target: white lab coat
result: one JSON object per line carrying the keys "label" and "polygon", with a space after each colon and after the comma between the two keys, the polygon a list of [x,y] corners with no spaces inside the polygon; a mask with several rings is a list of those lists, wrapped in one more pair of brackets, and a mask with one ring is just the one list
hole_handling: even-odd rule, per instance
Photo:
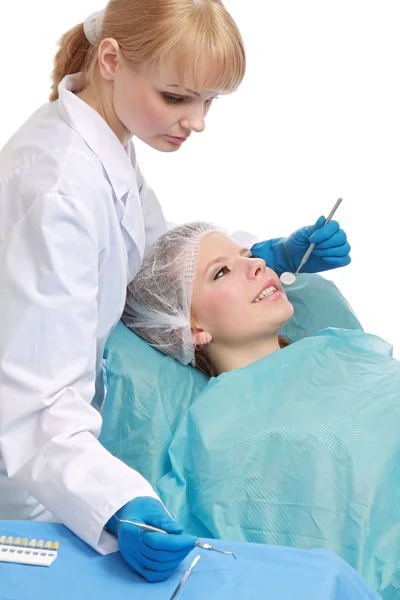
{"label": "white lab coat", "polygon": [[92,405],[101,406],[103,392],[102,371],[103,350],[108,336],[122,315],[127,285],[137,272],[146,249],[168,228],[160,205],[138,169],[133,144],[124,149],[103,118],[71,92],[80,88],[80,74],[67,76],[59,85],[59,99],[40,108],[15,134],[0,153],[0,519],[59,520],[102,554],[117,550],[116,539],[104,530],[105,523],[124,504],[135,497],[143,495],[157,497],[149,483],[139,474],[108,453],[98,442],[102,417]]}

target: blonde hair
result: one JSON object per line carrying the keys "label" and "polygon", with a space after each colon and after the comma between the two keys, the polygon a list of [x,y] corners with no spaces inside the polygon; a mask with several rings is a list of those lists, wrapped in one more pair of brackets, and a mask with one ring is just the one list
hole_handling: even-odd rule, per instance
{"label": "blonde hair", "polygon": [[[207,353],[207,346],[195,346],[195,366],[196,368],[210,377],[215,377],[219,375],[215,368],[212,362]],[[278,339],[281,350],[286,347],[291,343],[289,339],[285,336],[279,335]]]}
{"label": "blonde hair", "polygon": [[245,74],[246,63],[244,45],[239,31],[234,21],[220,0],[110,0],[105,10],[101,33],[95,45],[91,45],[84,34],[83,24],[79,24],[62,36],[54,62],[50,100],[54,102],[58,97],[57,87],[65,75],[82,71],[92,78],[97,62],[97,51],[100,40],[111,37],[117,41],[124,57],[135,70],[147,68],[159,70],[171,61],[176,66],[180,84],[187,80],[195,82],[200,62],[206,58],[210,65],[208,81],[197,82],[204,89],[217,90],[221,93],[229,93],[237,89]]}

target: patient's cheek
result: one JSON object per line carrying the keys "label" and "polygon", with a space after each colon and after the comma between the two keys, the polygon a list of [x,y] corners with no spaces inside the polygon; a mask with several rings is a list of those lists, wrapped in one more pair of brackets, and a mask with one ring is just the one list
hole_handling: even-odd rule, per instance
{"label": "patient's cheek", "polygon": [[197,312],[202,314],[204,318],[206,318],[209,320],[214,320],[215,318],[219,318],[222,312],[227,310],[227,305],[229,301],[229,294],[226,294],[223,290],[210,290],[205,293],[199,298],[197,303],[201,310]]}
{"label": "patient's cheek", "polygon": [[224,318],[230,318],[238,313],[238,294],[231,289],[222,289],[221,285],[221,289],[211,297],[208,301],[208,307],[209,313],[214,314],[220,321]]}
{"label": "patient's cheek", "polygon": [[202,291],[200,294],[195,293],[192,300],[192,308],[194,313],[203,326],[209,327],[212,333],[220,329],[221,325],[235,321],[243,315],[243,306],[238,307],[239,297],[235,290],[229,290],[225,289],[221,286],[214,285],[210,289]]}
{"label": "patient's cheek", "polygon": [[220,302],[218,300],[214,295],[210,294],[205,294],[201,300],[201,311],[203,315],[207,315],[212,317],[219,309]]}

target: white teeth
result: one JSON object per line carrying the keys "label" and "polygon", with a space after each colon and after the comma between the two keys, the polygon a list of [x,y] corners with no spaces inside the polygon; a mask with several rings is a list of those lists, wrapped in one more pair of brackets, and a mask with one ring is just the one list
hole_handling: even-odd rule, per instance
{"label": "white teeth", "polygon": [[270,286],[264,290],[255,300],[254,302],[258,302],[265,297],[270,295],[276,292],[278,290],[274,287],[276,286]]}

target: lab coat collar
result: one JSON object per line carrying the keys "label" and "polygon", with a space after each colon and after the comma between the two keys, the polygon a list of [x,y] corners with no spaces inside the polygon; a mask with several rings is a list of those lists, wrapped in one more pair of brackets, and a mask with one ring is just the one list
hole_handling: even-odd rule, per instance
{"label": "lab coat collar", "polygon": [[64,76],[58,87],[59,98],[58,107],[61,115],[65,122],[80,135],[102,163],[116,195],[119,201],[135,185],[136,177],[134,167],[130,159],[131,153],[130,143],[126,149],[100,114],[73,93],[82,89],[85,81],[83,72]]}

